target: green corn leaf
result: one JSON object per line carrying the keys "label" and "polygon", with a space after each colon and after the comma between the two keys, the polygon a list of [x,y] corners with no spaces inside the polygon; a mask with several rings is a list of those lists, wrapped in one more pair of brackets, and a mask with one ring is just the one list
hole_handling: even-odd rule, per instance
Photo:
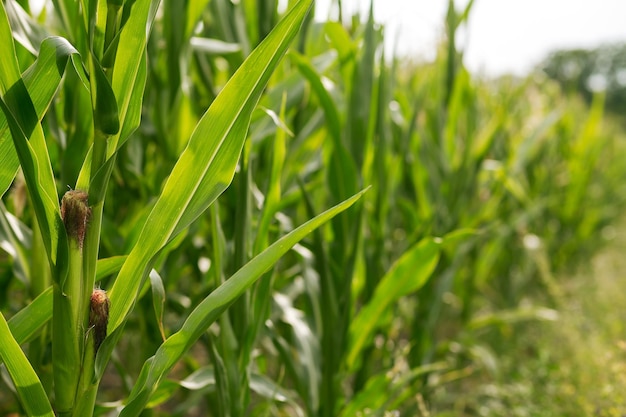
{"label": "green corn leaf", "polygon": [[28,251],[32,246],[32,231],[22,223],[13,215],[6,210],[4,203],[0,199],[0,248],[9,254],[13,259],[13,271],[14,275],[27,285],[32,273],[30,263],[32,258],[28,255]]}
{"label": "green corn leaf", "polygon": [[10,331],[17,342],[20,345],[31,340],[34,335],[48,322],[51,317],[52,309],[52,287],[49,287],[37,297],[29,304],[9,319],[8,323]]}
{"label": "green corn leaf", "polygon": [[[11,30],[6,16],[4,7],[0,4],[0,42],[4,45],[3,58],[0,63],[0,91],[3,95],[22,78],[33,104],[38,121],[41,121],[57,90],[68,59],[78,53],[65,39],[58,37],[51,37],[44,40],[41,45],[37,59],[21,77],[14,47]],[[4,194],[13,180],[19,166],[19,162],[5,116],[0,111],[0,195]]]}
{"label": "green corn leaf", "polygon": [[152,269],[149,275],[151,286],[153,302],[154,311],[159,329],[163,340],[166,339],[164,326],[163,323],[163,313],[165,301],[165,290],[161,276],[153,269]]}
{"label": "green corn leaf", "polygon": [[123,264],[126,259],[126,256],[115,256],[110,258],[99,259],[97,263],[96,281],[98,281],[109,275],[113,274],[119,271]]}
{"label": "green corn leaf", "polygon": [[187,4],[187,8],[185,28],[184,34],[187,39],[191,37],[196,26],[204,11],[209,3],[209,0],[190,0]]}
{"label": "green corn leaf", "polygon": [[[146,45],[160,0],[139,0],[126,4],[130,11],[122,29],[117,35],[114,61],[117,63],[112,70],[110,86],[99,64],[93,57],[93,69],[96,88],[99,93],[95,98],[94,106],[96,110],[95,120],[102,132],[111,136],[106,139],[107,144],[106,155],[107,161],[103,163],[99,158],[94,169],[98,171],[92,175],[92,157],[86,158],[79,176],[78,187],[89,190],[90,201],[94,205],[102,201],[115,160],[116,152],[140,123],[143,95],[146,79]],[[95,152],[99,157],[101,152]]]}
{"label": "green corn leaf", "polygon": [[327,127],[335,145],[341,141],[341,117],[333,98],[327,90],[324,84],[323,80],[306,56],[293,52],[288,56],[297,66],[300,72],[309,82],[313,91],[317,96],[320,101],[321,106],[324,110]]}
{"label": "green corn leaf", "polygon": [[339,62],[345,63],[354,60],[358,48],[355,43],[351,38],[346,28],[340,22],[328,22],[324,24],[324,31],[330,42],[337,51],[339,55]]}
{"label": "green corn leaf", "polygon": [[[17,167],[14,159],[9,155],[17,152],[19,162],[22,167],[41,230],[48,257],[52,265],[56,265],[59,256],[63,259],[67,250],[64,230],[60,225],[59,207],[55,181],[42,128],[39,123],[46,111],[57,89],[69,58],[77,51],[63,38],[53,37],[45,40],[40,47],[40,54],[36,61],[25,73],[23,79],[19,74],[14,52],[12,58],[5,61],[12,61],[13,65],[5,63],[0,74],[4,93],[0,106],[4,117],[0,121],[0,133],[5,122],[10,129],[5,128],[0,141],[0,151],[6,150],[8,154],[1,157],[5,159],[0,175],[0,188],[3,192],[7,189],[15,174]],[[0,15],[0,34],[10,27]],[[64,279],[64,269],[60,268],[55,278],[62,284]],[[13,143],[4,142],[9,131]],[[14,48],[13,40],[9,37],[7,44]],[[0,13],[5,11],[0,6]]]}
{"label": "green corn leaf", "polygon": [[226,188],[232,180],[238,159],[245,140],[251,114],[271,74],[297,32],[311,4],[311,0],[303,0],[298,3],[275,29],[251,55],[224,88],[199,123],[172,172],[161,195],[149,216],[139,239],[140,244],[133,248],[110,292],[111,306],[109,333],[113,333],[122,323],[132,307],[140,286],[149,270],[150,261],[166,243],[199,216]]}
{"label": "green corn leaf", "polygon": [[77,50],[64,38],[60,37],[48,37],[41,43],[36,61],[24,72],[23,78],[32,100],[39,119],[40,121],[49,107],[52,100],[58,88],[67,65],[70,62],[86,88],[88,84],[80,63],[80,57]]}
{"label": "green corn leaf", "polygon": [[426,283],[437,265],[440,251],[440,239],[427,238],[421,241],[410,249],[395,263],[378,284],[370,301],[361,309],[352,322],[349,329],[351,344],[348,351],[347,364],[349,369],[355,369],[359,353],[366,347],[373,337],[374,332],[388,308],[401,297],[416,291]]}
{"label": "green corn leaf", "polygon": [[119,129],[119,123],[117,103],[112,89],[101,65],[92,56],[92,75],[93,79],[92,88],[92,95],[94,102],[94,117],[95,127],[106,134],[112,135],[118,133]]}
{"label": "green corn leaf", "polygon": [[22,4],[15,0],[5,1],[6,10],[15,40],[33,55],[37,55],[38,46],[49,35],[43,26],[34,20],[24,9]]}
{"label": "green corn leaf", "polygon": [[[267,241],[269,234],[270,224],[278,209],[281,196],[281,179],[286,153],[286,128],[278,128],[274,137],[272,154],[271,155],[271,165],[270,176],[263,206],[263,208],[254,245],[254,254],[258,253],[267,246]],[[286,95],[284,95],[281,107],[280,120],[284,120],[285,116],[285,110]]]}
{"label": "green corn leaf", "polygon": [[366,190],[359,193],[310,220],[277,241],[256,257],[249,262],[201,302],[190,314],[180,330],[171,336],[160,346],[155,355],[145,362],[137,382],[134,387],[127,404],[120,415],[122,417],[136,416],[141,413],[154,391],[158,388],[161,379],[176,363],[219,316],[281,257],[294,245],[314,230],[356,202]]}
{"label": "green corn leaf", "polygon": [[0,91],[4,95],[12,85],[20,79],[20,72],[13,40],[12,33],[5,7],[3,2],[0,6],[0,39],[3,45],[3,58],[0,62]]}
{"label": "green corn leaf", "polygon": [[[150,31],[160,0],[137,0],[131,5],[127,3],[125,7],[131,7],[130,15],[120,33],[112,79],[112,88],[118,101],[117,106],[119,120],[120,132],[129,136],[140,123],[139,114],[136,110],[137,106],[141,107],[142,94],[146,76],[145,67],[145,52],[147,41],[147,35]],[[107,156],[111,156],[129,137],[123,136],[119,134],[111,139]]]}
{"label": "green corn leaf", "polygon": [[16,388],[18,396],[28,416],[47,416],[54,417],[54,413],[52,409],[43,387],[37,375],[10,330],[7,322],[2,314],[0,314],[0,357],[4,363],[10,375]]}
{"label": "green corn leaf", "polygon": [[330,160],[329,177],[333,179],[329,182],[329,186],[333,194],[338,201],[354,193],[358,188],[358,179],[355,161],[342,142],[341,137],[342,122],[334,100],[324,85],[322,78],[304,55],[294,53],[290,56],[296,64],[299,70],[311,85],[312,90],[317,96],[324,111],[326,122],[333,144],[333,152]]}
{"label": "green corn leaf", "polygon": [[[30,126],[25,126],[17,121],[10,107],[4,100],[0,100],[0,106],[7,119],[28,187],[30,196],[40,225],[44,243],[51,265],[56,266],[59,255],[63,260],[67,255],[67,240],[61,220],[55,184],[41,125],[36,123],[29,142],[24,129]],[[13,92],[9,98],[14,105],[25,105],[21,109],[28,114],[29,120],[34,114],[34,108],[23,82],[18,82],[15,86]],[[58,270],[53,268],[57,273],[55,277],[62,286],[66,270],[63,266],[67,264],[62,261]]]}

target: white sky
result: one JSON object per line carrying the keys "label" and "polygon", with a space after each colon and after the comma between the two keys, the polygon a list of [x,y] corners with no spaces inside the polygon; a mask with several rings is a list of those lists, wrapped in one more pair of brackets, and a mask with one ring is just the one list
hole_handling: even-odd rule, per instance
{"label": "white sky", "polygon": [[[483,72],[489,75],[496,75],[508,72],[522,74],[541,60],[549,51],[562,48],[593,47],[605,42],[626,41],[626,0],[475,0],[466,33],[460,46],[465,50],[465,63],[470,70]],[[398,51],[431,58],[435,46],[444,29],[444,19],[448,0],[373,0],[375,20],[385,24],[387,40],[391,49],[395,36],[399,32]],[[347,16],[355,10],[368,10],[369,0],[342,0]],[[330,0],[316,0],[316,15],[321,19],[327,18]],[[457,10],[466,4],[468,0],[456,0]]]}

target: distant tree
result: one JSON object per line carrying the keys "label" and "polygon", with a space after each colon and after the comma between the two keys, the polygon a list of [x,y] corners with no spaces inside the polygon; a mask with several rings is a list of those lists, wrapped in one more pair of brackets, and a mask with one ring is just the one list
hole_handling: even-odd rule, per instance
{"label": "distant tree", "polygon": [[541,69],[551,78],[556,80],[566,92],[571,93],[576,92],[580,94],[589,102],[595,93],[604,91],[606,95],[606,110],[620,114],[626,114],[626,44],[611,44],[588,50],[584,49],[562,50],[551,53],[541,64]]}

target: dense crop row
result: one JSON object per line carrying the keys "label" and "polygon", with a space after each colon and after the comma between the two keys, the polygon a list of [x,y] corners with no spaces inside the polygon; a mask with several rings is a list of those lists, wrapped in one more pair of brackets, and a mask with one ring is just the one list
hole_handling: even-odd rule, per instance
{"label": "dense crop row", "polygon": [[[279,9],[278,1],[54,0],[37,18],[22,1],[6,0],[0,7],[0,88],[0,190],[4,193],[0,210],[0,308],[5,318],[0,321],[0,355],[12,380],[0,388],[0,413],[18,411],[33,415],[89,415],[96,404],[96,414],[138,415],[147,407],[157,415],[290,415],[329,416],[380,415],[393,409],[411,417],[428,404],[434,390],[490,364],[481,335],[490,328],[507,328],[518,320],[553,319],[554,310],[523,304],[528,293],[546,293],[551,307],[558,307],[559,285],[551,273],[587,258],[603,241],[602,235],[624,205],[626,168],[623,138],[603,117],[601,96],[588,108],[575,99],[565,99],[555,85],[543,79],[478,81],[464,69],[454,35],[471,10],[456,11],[452,1],[446,22],[447,35],[435,62],[421,65],[395,58],[383,46],[383,29],[369,20],[314,22],[307,14],[311,0],[290,1],[290,13]],[[108,336],[101,342],[104,301],[91,293],[95,283],[109,294]],[[73,203],[88,219],[73,220]]]}

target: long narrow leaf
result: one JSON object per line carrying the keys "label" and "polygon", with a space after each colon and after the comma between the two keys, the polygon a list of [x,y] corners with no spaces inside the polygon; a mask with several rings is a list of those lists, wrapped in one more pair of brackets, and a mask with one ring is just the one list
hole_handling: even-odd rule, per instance
{"label": "long narrow leaf", "polygon": [[28,416],[46,416],[55,417],[44,389],[38,377],[27,358],[9,329],[7,322],[2,314],[0,314],[0,357],[4,363],[12,379],[18,394]]}
{"label": "long narrow leaf", "polygon": [[[42,43],[39,57],[21,78],[15,79],[14,66],[6,66],[0,75],[5,93],[1,105],[4,116],[0,122],[7,122],[14,146],[8,152],[17,152],[41,229],[44,243],[50,262],[56,266],[58,256],[64,257],[66,244],[64,230],[60,225],[59,207],[55,181],[42,128],[39,123],[57,89],[69,58],[77,52],[63,38],[49,38]],[[9,183],[0,185],[3,191],[7,188],[15,173],[14,160],[9,156],[2,170],[1,178]],[[65,271],[61,267],[55,277],[62,285]],[[34,100],[27,86],[27,81],[33,94]],[[14,57],[6,60],[17,62]],[[3,22],[0,15],[0,25],[4,27]],[[13,41],[9,38],[8,42],[12,47]]]}
{"label": "long narrow leaf", "polygon": [[[118,101],[117,106],[119,117],[120,132],[129,135],[139,125],[139,117],[126,117],[137,114],[131,110],[141,103],[141,94],[133,94],[138,86],[142,92],[145,81],[146,73],[141,69],[145,64],[145,56],[144,52],[146,48],[147,36],[150,32],[156,11],[161,0],[137,0],[131,6],[128,3],[126,7],[131,7],[130,16],[122,29],[115,59],[116,64],[113,71],[112,82],[112,88]],[[128,137],[122,137],[118,134],[112,138],[108,152],[108,156],[112,155],[124,142]]]}
{"label": "long narrow leaf", "polygon": [[29,304],[9,319],[8,324],[12,334],[19,345],[29,341],[37,332],[43,326],[48,322],[51,317],[52,309],[52,287],[49,287]]}
{"label": "long narrow leaf", "polygon": [[150,261],[169,240],[192,222],[223,192],[232,180],[240,153],[245,139],[251,113],[255,106],[268,79],[296,33],[311,4],[311,0],[304,0],[299,2],[267,38],[250,56],[224,88],[199,123],[188,144],[174,168],[160,197],[149,216],[138,240],[141,244],[135,246],[129,255],[110,293],[111,307],[109,326],[109,334],[122,324],[132,307],[138,291],[149,269]]}
{"label": "long narrow leaf", "polygon": [[138,381],[132,392],[127,405],[119,416],[123,417],[136,416],[142,411],[151,395],[157,388],[161,379],[220,315],[280,258],[294,245],[314,230],[356,202],[366,190],[364,190],[305,223],[273,244],[239,270],[233,276],[204,299],[189,316],[179,331],[168,338],[152,358],[148,359],[144,365]]}
{"label": "long narrow leaf", "polygon": [[[77,51],[64,38],[56,37],[51,37],[44,40],[39,49],[39,54],[36,60],[23,75],[23,81],[29,93],[39,121],[42,119],[52,100],[59,86],[68,58],[77,55]],[[19,164],[18,158],[11,137],[6,118],[0,112],[0,196],[7,190],[16,174]],[[0,5],[0,41],[7,49],[3,51],[3,58],[0,67],[0,90],[3,94],[21,78],[14,50],[10,53],[14,45],[11,36],[11,28],[1,15],[5,8]]]}
{"label": "long narrow leaf", "polygon": [[373,332],[379,324],[381,318],[386,310],[401,297],[416,291],[424,285],[436,267],[439,258],[440,242],[429,238],[421,241],[408,251],[398,260],[381,280],[374,292],[373,296],[366,306],[362,308],[353,321],[350,327],[351,344],[347,358],[348,368],[353,368],[361,351],[373,337]]}
{"label": "long narrow leaf", "polygon": [[[3,46],[3,57],[0,61],[0,94],[4,95],[10,87],[20,79],[20,73],[11,29],[5,7],[3,1],[0,5],[0,42]],[[16,152],[12,142],[9,129],[3,114],[0,111],[0,195],[4,194],[12,182],[17,172],[19,164]]]}

